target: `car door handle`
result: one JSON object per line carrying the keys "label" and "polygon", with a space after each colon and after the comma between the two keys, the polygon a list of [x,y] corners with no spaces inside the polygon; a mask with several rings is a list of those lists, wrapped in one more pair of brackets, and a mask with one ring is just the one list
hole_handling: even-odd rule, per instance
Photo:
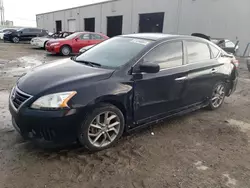
{"label": "car door handle", "polygon": [[217,69],[212,69],[211,72],[213,74],[217,72]]}
{"label": "car door handle", "polygon": [[185,75],[184,77],[180,77],[175,79],[175,81],[182,81],[187,80],[187,77]]}

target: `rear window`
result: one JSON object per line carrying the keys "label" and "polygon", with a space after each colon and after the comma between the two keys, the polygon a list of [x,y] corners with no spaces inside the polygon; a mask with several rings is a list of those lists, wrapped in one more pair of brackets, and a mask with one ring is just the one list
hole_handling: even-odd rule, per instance
{"label": "rear window", "polygon": [[189,63],[193,63],[202,61],[211,59],[211,56],[209,48],[207,44],[206,43],[191,41],[186,41],[186,45],[188,54],[188,61]]}

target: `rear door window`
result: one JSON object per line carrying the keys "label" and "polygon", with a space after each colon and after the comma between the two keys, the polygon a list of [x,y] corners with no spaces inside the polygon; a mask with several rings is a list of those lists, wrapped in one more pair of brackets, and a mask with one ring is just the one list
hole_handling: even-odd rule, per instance
{"label": "rear door window", "polygon": [[100,35],[96,34],[91,34],[91,39],[96,40],[102,40],[104,38]]}
{"label": "rear door window", "polygon": [[155,48],[144,57],[143,62],[148,62],[155,63],[159,64],[160,68],[160,69],[164,69],[178,67],[182,65],[183,63],[183,46],[181,41],[176,41],[178,42],[171,42],[163,44]]}
{"label": "rear door window", "polygon": [[83,34],[79,37],[80,39],[81,40],[90,40],[90,34]]}
{"label": "rear door window", "polygon": [[187,41],[185,42],[187,49],[188,59],[188,63],[194,63],[204,61],[211,59],[210,48],[209,50],[208,44],[200,42],[192,41]]}
{"label": "rear door window", "polygon": [[30,32],[30,29],[25,29],[21,30],[22,33],[26,33],[25,34]]}

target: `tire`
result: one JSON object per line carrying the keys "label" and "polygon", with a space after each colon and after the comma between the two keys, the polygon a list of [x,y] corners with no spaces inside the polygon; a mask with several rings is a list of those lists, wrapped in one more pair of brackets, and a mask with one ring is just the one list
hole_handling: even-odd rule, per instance
{"label": "tire", "polygon": [[[110,147],[115,144],[120,137],[121,137],[124,131],[125,124],[124,117],[121,111],[116,107],[110,104],[103,103],[103,104],[98,105],[91,113],[87,114],[86,115],[84,119],[85,119],[78,130],[78,142],[88,150],[93,152],[95,151],[99,151]],[[107,117],[109,118],[104,118]]]}
{"label": "tire", "polygon": [[71,47],[66,45],[65,45],[63,46],[62,46],[60,50],[60,54],[64,56],[67,56],[71,54]]}
{"label": "tire", "polygon": [[224,82],[220,82],[216,84],[213,88],[212,94],[210,99],[209,102],[208,109],[211,110],[215,110],[221,107],[224,102],[224,101],[226,94],[226,84]]}
{"label": "tire", "polygon": [[20,40],[19,37],[13,37],[12,39],[13,43],[19,43]]}

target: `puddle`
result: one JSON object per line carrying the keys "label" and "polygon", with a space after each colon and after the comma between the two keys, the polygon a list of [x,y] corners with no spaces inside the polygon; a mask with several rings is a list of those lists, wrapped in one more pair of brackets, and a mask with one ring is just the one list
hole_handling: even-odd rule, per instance
{"label": "puddle", "polygon": [[226,186],[234,188],[232,187],[235,187],[237,181],[235,179],[231,178],[230,178],[229,174],[224,174],[222,175],[226,178],[227,182],[226,180]]}
{"label": "puddle", "polygon": [[243,132],[246,132],[250,131],[250,123],[245,122],[233,119],[229,119],[228,121],[230,125],[239,127]]}
{"label": "puddle", "polygon": [[45,58],[40,56],[33,55],[31,56],[24,56],[8,62],[4,68],[3,73],[8,76],[12,76],[17,77],[22,75],[28,71],[30,69],[37,66],[42,64],[45,63]]}
{"label": "puddle", "polygon": [[0,130],[5,129],[13,129],[11,123],[11,116],[8,110],[8,104],[9,92],[5,91],[0,91],[0,97],[1,95],[0,100]]}
{"label": "puddle", "polygon": [[204,171],[208,169],[208,167],[201,164],[203,163],[200,161],[198,161],[195,163],[194,164],[198,170],[200,170]]}

